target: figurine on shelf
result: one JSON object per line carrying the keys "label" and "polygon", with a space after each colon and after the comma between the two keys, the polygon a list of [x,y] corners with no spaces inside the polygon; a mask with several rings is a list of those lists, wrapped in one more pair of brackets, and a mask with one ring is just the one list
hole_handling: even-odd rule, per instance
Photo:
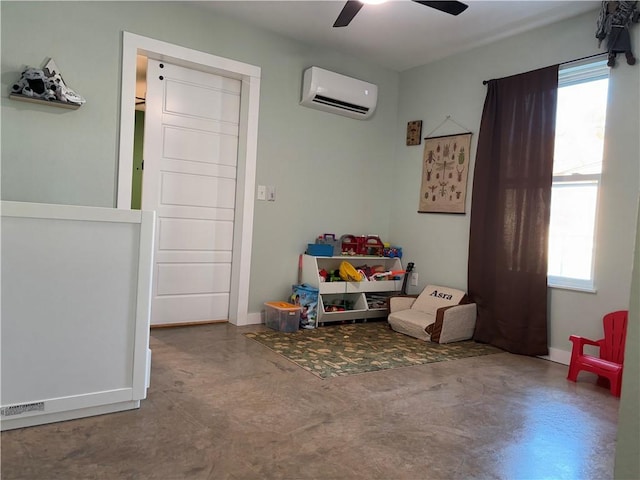
{"label": "figurine on shelf", "polygon": [[637,1],[602,1],[601,10],[598,18],[596,35],[599,47],[603,39],[607,38],[608,61],[607,66],[614,67],[617,53],[624,53],[628,64],[633,65],[637,62],[632,52],[631,41],[629,29],[632,23],[638,23],[640,17],[640,13],[637,8]]}
{"label": "figurine on shelf", "polygon": [[22,73],[19,81],[13,84],[10,91],[15,94],[19,94],[34,98],[39,98],[45,100],[55,100],[56,98],[55,94],[51,89],[47,88],[47,78],[44,73],[43,70],[34,68],[26,68]]}
{"label": "figurine on shelf", "polygon": [[11,93],[28,97],[50,101],[56,101],[78,105],[84,104],[86,100],[67,86],[63,80],[59,71],[53,60],[49,59],[44,68],[40,69],[28,67],[22,72],[19,80],[15,83],[11,85]]}
{"label": "figurine on shelf", "polygon": [[49,82],[49,88],[55,92],[56,99],[62,102],[75,104],[80,105],[84,104],[87,101],[81,96],[66,86],[60,74],[56,73],[48,78]]}

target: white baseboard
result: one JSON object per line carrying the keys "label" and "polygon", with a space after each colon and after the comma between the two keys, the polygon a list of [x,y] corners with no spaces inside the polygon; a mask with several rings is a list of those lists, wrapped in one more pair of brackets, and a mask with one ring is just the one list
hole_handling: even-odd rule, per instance
{"label": "white baseboard", "polygon": [[549,354],[544,356],[540,356],[540,358],[565,365],[569,365],[571,357],[571,352],[558,349],[554,348],[549,348]]}
{"label": "white baseboard", "polygon": [[2,431],[5,431],[14,429],[40,425],[100,415],[135,409],[140,408],[140,400],[135,401],[130,401],[113,404],[87,408],[71,411],[60,412],[44,415],[23,418],[19,418],[8,420],[2,420]]}
{"label": "white baseboard", "polygon": [[238,327],[250,325],[255,325],[264,323],[264,314],[261,312],[248,312],[245,318],[240,319],[236,319],[236,321],[231,320],[230,318],[229,323]]}
{"label": "white baseboard", "polygon": [[[1,411],[2,420],[0,427],[1,431],[74,419],[126,410],[140,408],[140,399],[133,400],[132,387],[98,392],[90,392],[76,395],[25,402],[24,407],[34,407],[32,408],[19,408],[24,405],[3,405]],[[13,407],[17,410],[12,411]]]}

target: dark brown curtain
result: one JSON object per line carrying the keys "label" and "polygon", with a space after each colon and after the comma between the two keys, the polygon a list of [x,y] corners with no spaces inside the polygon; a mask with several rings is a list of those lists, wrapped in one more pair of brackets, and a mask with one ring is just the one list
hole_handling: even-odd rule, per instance
{"label": "dark brown curtain", "polygon": [[489,343],[513,353],[528,355],[548,355],[547,328],[547,258],[558,80],[558,65],[489,82],[480,128],[473,185],[469,250],[468,279],[469,294],[479,308],[474,340]]}

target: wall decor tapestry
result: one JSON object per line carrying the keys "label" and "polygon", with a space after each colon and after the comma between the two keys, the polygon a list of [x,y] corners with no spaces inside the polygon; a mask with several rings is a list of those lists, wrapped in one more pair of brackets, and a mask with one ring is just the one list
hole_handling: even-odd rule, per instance
{"label": "wall decor tapestry", "polygon": [[471,133],[425,138],[421,186],[418,213],[465,213],[465,208],[468,174]]}

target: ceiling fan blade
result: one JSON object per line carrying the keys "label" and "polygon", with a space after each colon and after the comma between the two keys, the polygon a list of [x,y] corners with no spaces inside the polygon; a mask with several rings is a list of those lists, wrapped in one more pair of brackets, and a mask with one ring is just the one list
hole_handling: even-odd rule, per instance
{"label": "ceiling fan blade", "polygon": [[348,0],[344,6],[338,17],[332,27],[344,27],[348,25],[363,6],[363,3],[357,0]]}
{"label": "ceiling fan blade", "polygon": [[412,0],[415,2],[438,10],[455,16],[458,15],[468,8],[467,4],[457,1],[428,1]]}

